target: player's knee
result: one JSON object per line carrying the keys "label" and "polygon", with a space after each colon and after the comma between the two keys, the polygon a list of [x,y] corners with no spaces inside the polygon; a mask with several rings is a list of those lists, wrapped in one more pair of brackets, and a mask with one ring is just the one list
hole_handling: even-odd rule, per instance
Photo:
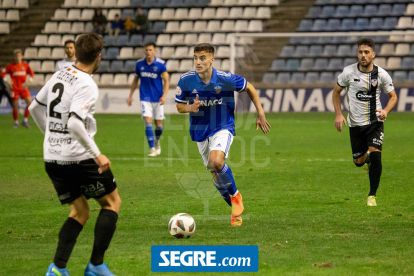
{"label": "player's knee", "polygon": [[90,216],[89,209],[87,210],[72,210],[69,216],[77,221],[84,226],[87,222]]}
{"label": "player's knee", "polygon": [[354,160],[354,164],[358,167],[361,167],[365,164],[363,163],[359,163]]}
{"label": "player's knee", "polygon": [[210,159],[209,164],[210,162],[210,167],[215,171],[220,171],[222,168],[224,164],[224,160],[216,159]]}

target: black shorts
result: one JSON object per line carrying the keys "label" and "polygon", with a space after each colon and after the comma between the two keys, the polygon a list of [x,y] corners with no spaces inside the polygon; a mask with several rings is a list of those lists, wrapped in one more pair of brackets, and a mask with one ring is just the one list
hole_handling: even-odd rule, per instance
{"label": "black shorts", "polygon": [[350,135],[351,143],[353,158],[356,159],[364,155],[367,151],[369,147],[374,147],[382,151],[382,146],[384,134],[383,122],[376,122],[367,126],[350,127]]}
{"label": "black shorts", "polygon": [[88,199],[91,198],[100,198],[114,191],[117,186],[112,172],[109,169],[100,175],[98,171],[99,166],[95,163],[93,159],[81,161],[45,161],[45,165],[46,171],[51,179],[60,201],[63,204],[69,203],[83,195]]}

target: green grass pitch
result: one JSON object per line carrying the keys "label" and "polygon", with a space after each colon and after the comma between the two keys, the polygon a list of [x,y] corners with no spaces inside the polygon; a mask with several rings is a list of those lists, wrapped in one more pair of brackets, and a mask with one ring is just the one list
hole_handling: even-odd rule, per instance
{"label": "green grass pitch", "polygon": [[[334,128],[334,114],[268,114],[267,119],[273,127],[267,137],[254,129],[254,114],[237,115],[237,135],[231,148],[229,162],[244,200],[245,210],[243,227],[235,228],[230,226],[230,211],[224,201],[214,193],[214,185],[203,165],[195,143],[191,141],[188,131],[188,117],[178,115],[168,116],[165,122],[162,144],[162,155],[151,159],[145,157],[148,152],[144,131],[144,124],[139,115],[97,115],[98,132],[95,138],[102,152],[109,157],[123,203],[114,237],[104,259],[117,276],[157,274],[151,272],[151,245],[259,245],[259,275],[414,275],[414,187],[413,183],[414,149],[413,137],[414,125],[414,114],[391,113],[385,125],[383,156],[383,173],[377,197],[378,207],[365,207],[369,186],[368,174],[353,164],[348,129],[340,133]],[[58,232],[69,212],[68,206],[61,206],[44,168],[42,157],[43,137],[31,119],[32,129],[13,129],[12,116],[0,116],[0,275],[44,275],[48,266],[52,262],[57,243]],[[71,275],[82,275],[92,249],[94,224],[99,210],[98,203],[90,200],[91,218],[80,235],[68,264]],[[196,217],[196,232],[189,240],[175,240],[168,232],[168,218],[178,212],[186,212]],[[333,267],[318,267],[313,264],[331,263]],[[184,273],[162,273],[162,275],[179,275]],[[196,275],[212,275],[213,273],[199,273]]]}

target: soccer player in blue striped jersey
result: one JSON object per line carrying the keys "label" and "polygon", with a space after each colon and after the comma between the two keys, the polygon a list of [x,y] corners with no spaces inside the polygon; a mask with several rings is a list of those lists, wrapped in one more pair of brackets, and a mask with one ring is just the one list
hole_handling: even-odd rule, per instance
{"label": "soccer player in blue striped jersey", "polygon": [[255,106],[258,113],[256,121],[256,131],[259,126],[266,135],[269,131],[270,126],[266,119],[259,97],[254,87],[241,76],[216,70],[212,66],[214,59],[214,47],[206,43],[195,45],[194,52],[194,58],[195,70],[187,72],[181,76],[176,89],[176,106],[179,113],[190,113],[190,135],[193,141],[196,141],[205,166],[212,174],[215,185],[224,199],[231,208],[231,225],[239,227],[242,223],[241,215],[244,210],[242,197],[236,186],[231,169],[225,162],[235,134],[234,113],[235,108],[234,91],[239,92],[246,91]]}
{"label": "soccer player in blue striped jersey", "polygon": [[[161,154],[160,137],[163,130],[164,110],[164,106],[169,87],[169,76],[166,67],[165,61],[159,58],[155,57],[156,51],[156,43],[151,42],[144,45],[144,49],[145,57],[137,61],[136,65],[135,76],[131,86],[130,95],[127,101],[128,106],[131,106],[133,99],[133,95],[137,86],[139,77],[141,78],[140,91],[140,96],[142,116],[145,121],[145,131],[150,150],[149,156],[156,156]],[[152,122],[153,118],[155,121],[155,138],[153,130]]]}

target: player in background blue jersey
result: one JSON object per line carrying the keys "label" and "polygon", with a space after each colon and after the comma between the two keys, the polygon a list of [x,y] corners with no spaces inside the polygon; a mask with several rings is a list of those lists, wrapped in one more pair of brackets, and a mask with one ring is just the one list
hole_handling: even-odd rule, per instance
{"label": "player in background blue jersey", "polygon": [[215,185],[224,199],[231,208],[231,225],[239,227],[242,223],[241,215],[244,209],[241,193],[237,189],[231,169],[224,162],[227,156],[235,134],[234,114],[235,108],[234,91],[239,92],[246,91],[258,112],[256,123],[256,131],[259,126],[266,135],[269,131],[270,126],[266,119],[259,97],[254,87],[241,76],[216,70],[212,66],[214,59],[214,47],[206,43],[194,46],[194,60],[195,70],[181,75],[176,91],[176,106],[179,113],[190,113],[190,135],[193,141],[196,141],[206,169],[212,173]]}
{"label": "player in background blue jersey", "polygon": [[[151,42],[144,45],[144,49],[145,57],[137,61],[134,79],[131,86],[130,95],[127,101],[128,106],[131,106],[133,99],[133,95],[137,86],[139,78],[141,78],[140,91],[140,96],[142,115],[145,121],[145,131],[150,150],[149,156],[156,156],[161,154],[160,137],[163,130],[164,110],[164,106],[169,87],[169,76],[166,67],[165,61],[159,58],[155,57],[156,51],[156,43]],[[156,126],[155,131],[155,138],[153,133],[152,121],[154,118]]]}

